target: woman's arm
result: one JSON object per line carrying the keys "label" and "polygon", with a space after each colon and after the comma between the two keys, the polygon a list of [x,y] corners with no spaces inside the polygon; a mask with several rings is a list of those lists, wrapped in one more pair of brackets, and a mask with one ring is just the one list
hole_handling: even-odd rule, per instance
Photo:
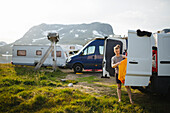
{"label": "woman's arm", "polygon": [[112,64],[112,68],[116,68],[120,63],[120,62],[115,63],[117,64]]}

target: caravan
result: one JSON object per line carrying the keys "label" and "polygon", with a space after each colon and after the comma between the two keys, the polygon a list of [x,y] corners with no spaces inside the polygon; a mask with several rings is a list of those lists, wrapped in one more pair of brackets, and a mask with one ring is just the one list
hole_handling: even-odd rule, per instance
{"label": "caravan", "polygon": [[[48,45],[14,45],[13,47],[12,54],[13,58],[12,56],[12,64],[17,65],[27,65],[34,66],[38,63],[49,47]],[[56,58],[57,56],[56,61],[57,59],[56,63],[58,65],[56,66],[63,67],[66,65],[66,60],[68,56],[67,52],[62,49],[60,45],[56,45]],[[43,66],[52,66],[53,64],[53,53],[55,52],[51,52],[49,56],[47,58],[43,64]]]}

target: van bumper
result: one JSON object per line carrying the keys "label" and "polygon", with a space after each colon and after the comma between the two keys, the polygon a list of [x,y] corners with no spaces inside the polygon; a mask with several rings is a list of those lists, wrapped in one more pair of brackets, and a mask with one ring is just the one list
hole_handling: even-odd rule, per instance
{"label": "van bumper", "polygon": [[66,63],[66,68],[72,69],[72,64],[68,63]]}

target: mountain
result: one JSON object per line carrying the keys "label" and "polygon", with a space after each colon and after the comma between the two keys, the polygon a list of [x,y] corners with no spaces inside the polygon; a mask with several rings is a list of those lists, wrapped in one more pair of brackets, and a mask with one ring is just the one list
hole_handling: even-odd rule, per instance
{"label": "mountain", "polygon": [[12,45],[19,45],[23,44],[28,45],[47,44],[48,44],[52,43],[47,39],[47,34],[50,32],[55,32],[59,33],[60,39],[58,43],[61,44],[78,44],[83,45],[89,41],[90,40],[96,37],[102,37],[115,34],[113,32],[112,26],[108,24],[104,23],[94,22],[95,23],[87,24],[73,24],[69,25],[57,24],[43,24],[45,23],[35,26],[34,26],[27,31],[22,38],[19,39],[14,42],[15,43],[10,44],[0,47],[0,50],[1,54],[7,52],[5,51],[9,51],[11,54],[12,48],[11,50]]}
{"label": "mountain", "polygon": [[2,41],[0,41],[0,46],[3,46],[7,44],[6,42]]}

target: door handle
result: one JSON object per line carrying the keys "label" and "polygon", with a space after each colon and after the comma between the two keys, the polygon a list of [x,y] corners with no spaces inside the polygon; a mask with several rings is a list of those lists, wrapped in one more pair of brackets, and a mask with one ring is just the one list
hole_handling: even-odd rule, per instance
{"label": "door handle", "polygon": [[170,61],[160,61],[160,64],[170,64]]}
{"label": "door handle", "polygon": [[138,62],[134,61],[129,61],[130,64],[138,64]]}

